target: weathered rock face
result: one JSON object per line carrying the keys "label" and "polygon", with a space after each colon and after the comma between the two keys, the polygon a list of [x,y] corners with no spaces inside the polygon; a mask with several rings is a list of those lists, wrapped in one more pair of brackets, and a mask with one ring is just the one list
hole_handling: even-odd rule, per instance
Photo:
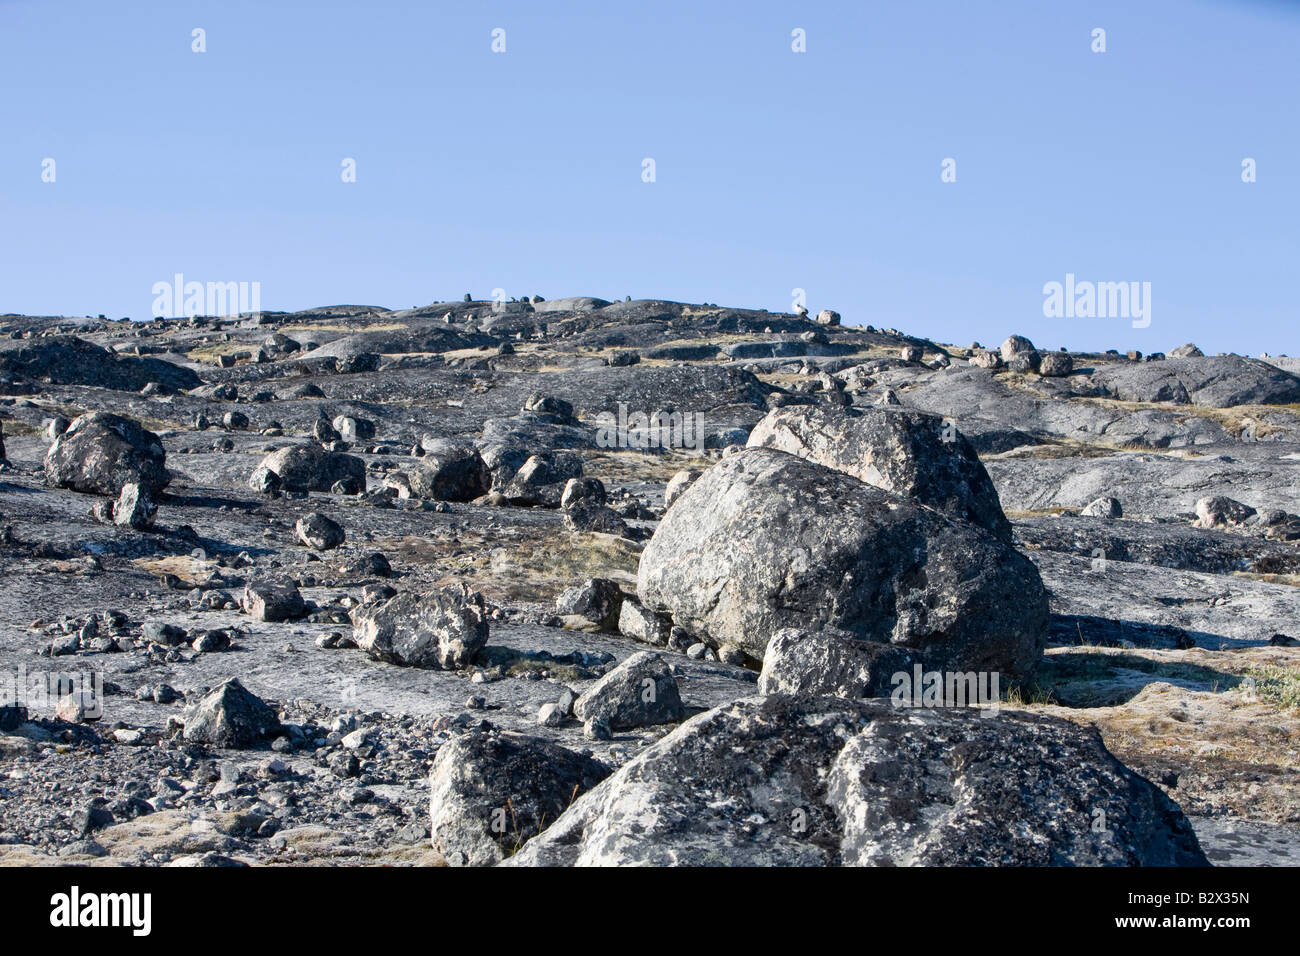
{"label": "weathered rock face", "polygon": [[1059,352],[1048,352],[1041,355],[1039,366],[1039,374],[1045,377],[1059,377],[1069,375],[1073,369],[1073,360],[1070,355]]}
{"label": "weathered rock face", "polygon": [[999,353],[1004,362],[1008,362],[1017,355],[1036,351],[1034,345],[1028,338],[1018,335],[1011,335],[1000,346]]}
{"label": "weathered rock face", "polygon": [[1024,374],[1040,371],[1043,354],[1035,350],[1016,352],[1006,360],[1006,366],[1008,370]]}
{"label": "weathered rock face", "polygon": [[286,491],[303,492],[327,492],[338,482],[355,482],[364,487],[366,474],[364,462],[359,458],[343,453],[327,451],[314,444],[300,444],[278,449],[265,456],[250,478],[250,486],[259,491],[266,489],[268,474],[277,476],[273,486]]}
{"label": "weathered rock face", "polygon": [[324,514],[313,512],[299,519],[295,525],[295,532],[299,540],[306,546],[319,550],[329,550],[339,546],[344,542],[346,535],[342,526]]}
{"label": "weathered rock face", "polygon": [[374,421],[367,419],[350,416],[337,416],[332,423],[332,427],[344,441],[350,442],[367,441],[373,439],[376,433],[376,426]]}
{"label": "weathered rock face", "polygon": [[261,699],[244,688],[238,678],[230,678],[204,696],[185,718],[184,738],[188,741],[224,747],[244,748],[256,745],[279,727],[279,721],[274,711]]}
{"label": "weathered rock face", "polygon": [[446,501],[469,501],[486,493],[491,485],[491,475],[486,464],[476,448],[468,444],[440,439],[424,441],[425,457],[406,473],[412,493],[420,497]]}
{"label": "weathered rock face", "polygon": [[158,359],[114,355],[107,350],[75,336],[67,335],[30,340],[0,342],[0,373],[60,385],[81,385],[121,391],[138,391],[153,382],[167,391],[191,389],[201,384],[201,379],[191,369]]}
{"label": "weathered rock face", "polygon": [[612,631],[618,628],[620,611],[623,603],[623,594],[616,582],[604,578],[593,578],[586,584],[566,589],[557,599],[555,612],[563,617],[577,618],[601,630]]}
{"label": "weathered rock face", "polygon": [[[524,462],[534,453],[531,446],[518,440],[517,436],[512,436],[506,440],[479,443],[478,450],[491,476],[490,491],[503,492]],[[495,420],[494,430],[506,427],[500,424],[501,420]]]}
{"label": "weathered rock face", "polygon": [[124,484],[117,500],[113,504],[113,520],[116,525],[131,528],[138,531],[145,531],[152,527],[156,516],[157,506],[148,488],[136,482],[129,482]]}
{"label": "weathered rock face", "polygon": [[236,411],[231,411],[225,413],[222,417],[222,426],[228,430],[243,430],[248,428],[250,424],[250,419],[246,414]]}
{"label": "weathered rock face", "polygon": [[989,718],[972,709],[897,709],[888,702],[776,696],[743,698],[695,717],[614,773],[505,864],[510,866],[603,865],[1032,865],[1195,866],[1208,864],[1182,811],[1152,784],[1125,768],[1107,751],[1096,733],[1060,719],[1005,712]]}
{"label": "weathered rock face", "polygon": [[858,639],[853,634],[833,628],[814,631],[786,628],[777,632],[768,645],[758,683],[759,692],[765,694],[781,693],[814,696],[828,695],[850,698],[889,696],[894,687],[893,676],[899,673],[910,674],[919,659],[905,648]]}
{"label": "weathered rock face", "polygon": [[521,411],[550,417],[556,425],[574,421],[574,408],[571,402],[539,392],[535,392],[529,396],[522,406]]}
{"label": "weathered rock face", "polygon": [[671,624],[667,619],[647,609],[634,599],[626,599],[622,602],[617,625],[619,632],[628,637],[653,645],[663,645],[667,640],[670,632]]}
{"label": "weathered rock face", "polygon": [[538,505],[558,508],[561,504],[563,494],[567,481],[581,477],[583,469],[581,459],[575,454],[563,451],[530,456],[520,467],[502,493],[510,504],[527,506]]}
{"label": "weathered rock face", "polygon": [[1036,570],[1028,560],[986,530],[945,516],[820,465],[770,449],[748,449],[711,467],[668,511],[641,555],[637,592],[647,608],[671,614],[675,623],[715,645],[732,644],[761,660],[771,636],[784,627],[836,626],[868,641],[893,644],[915,652],[931,667],[1022,675],[1032,671],[1040,655],[1048,623],[1047,596]]}
{"label": "weathered rock face", "polygon": [[243,605],[245,612],[259,621],[278,622],[297,619],[306,613],[306,604],[296,586],[292,583],[279,581],[252,581],[245,586]]}
{"label": "weathered rock face", "polygon": [[79,416],[52,444],[43,460],[46,480],[51,486],[70,488],[76,491],[117,497],[125,484],[136,483],[156,494],[167,486],[169,477],[165,464],[165,453],[158,437],[131,419],[107,412],[93,412]]}
{"label": "weathered rock face", "polygon": [[499,862],[560,817],[577,797],[593,788],[610,773],[610,768],[599,761],[545,740],[520,735],[476,731],[454,738],[440,748],[430,773],[430,813],[432,845],[450,865],[484,866]]}
{"label": "weathered rock face", "polygon": [[481,594],[454,586],[435,589],[424,595],[403,592],[378,605],[361,605],[353,613],[354,641],[372,658],[394,664],[450,670],[467,666],[487,642],[489,631],[487,611]]}
{"label": "weathered rock face", "polygon": [[1012,531],[999,503],[995,487],[975,451],[953,425],[934,415],[897,408],[878,407],[858,409],[809,406],[778,408],[759,422],[749,437],[748,446],[775,448],[851,475],[867,483],[976,524],[1009,541]]}
{"label": "weathered rock face", "polygon": [[[1153,447],[1202,444],[1224,440],[1224,428],[1209,419],[1179,414],[1176,410],[1108,408],[1092,403],[1053,400],[1029,390],[1032,386],[1049,392],[1053,386],[1064,386],[1073,394],[1075,390],[1094,391],[1080,374],[1069,377],[1068,384],[1052,378],[1031,378],[1024,383],[1026,387],[1014,387],[1004,378],[981,368],[970,368],[919,384],[907,391],[908,406],[957,419],[962,432],[983,452],[1003,451],[1046,438],[1063,438],[1090,443],[1102,435],[1111,445]],[[1006,505],[1006,493],[1000,493]]]}
{"label": "weathered rock face", "polygon": [[567,530],[578,532],[597,532],[622,536],[626,536],[629,532],[626,522],[612,509],[593,498],[583,498],[572,502],[564,511],[563,521]]}
{"label": "weathered rock face", "polygon": [[1105,496],[1095,499],[1083,508],[1080,513],[1084,516],[1110,518],[1120,518],[1123,513],[1121,503],[1115,498],[1111,496]]}
{"label": "weathered rock face", "polygon": [[667,483],[664,494],[664,505],[665,509],[671,506],[699,476],[702,472],[692,469],[686,469],[676,473]]}
{"label": "weathered rock face", "polygon": [[1257,513],[1255,508],[1225,496],[1208,496],[1197,500],[1195,508],[1197,517],[1193,526],[1201,528],[1211,528],[1241,524]]}
{"label": "weathered rock face", "polygon": [[1163,362],[1114,365],[1097,371],[1091,379],[1110,396],[1126,401],[1149,402],[1170,402],[1220,408],[1249,404],[1282,404],[1300,402],[1300,377],[1261,361],[1234,356],[1168,358]]}
{"label": "weathered rock face", "polygon": [[662,655],[647,651],[634,654],[606,674],[578,698],[574,706],[574,715],[581,721],[596,720],[602,721],[614,730],[625,729],[679,721],[686,717],[675,678]]}
{"label": "weathered rock face", "polygon": [[607,501],[607,494],[605,486],[600,479],[592,477],[577,477],[567,480],[563,488],[560,503],[562,508],[568,509],[580,501],[589,501],[597,505],[604,505]]}

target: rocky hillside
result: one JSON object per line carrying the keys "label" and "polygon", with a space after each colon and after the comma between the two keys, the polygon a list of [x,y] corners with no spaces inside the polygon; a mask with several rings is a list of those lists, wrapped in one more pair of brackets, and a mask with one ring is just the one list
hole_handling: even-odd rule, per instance
{"label": "rocky hillside", "polygon": [[404,311],[362,306],[138,323],[0,315],[0,695],[0,862],[152,865],[339,864],[1171,865],[1300,863],[1300,381],[1290,360],[1204,355],[1190,343],[1163,355],[1045,351],[1014,334],[998,347],[944,345],[889,329],[847,326],[829,309],[815,315],[589,297],[492,303],[465,299]]}

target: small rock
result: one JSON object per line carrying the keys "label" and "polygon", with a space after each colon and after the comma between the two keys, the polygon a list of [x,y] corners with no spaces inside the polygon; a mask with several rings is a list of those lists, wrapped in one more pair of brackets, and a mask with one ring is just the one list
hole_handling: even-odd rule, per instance
{"label": "small rock", "polygon": [[1114,497],[1105,496],[1094,500],[1082,509],[1081,514],[1085,516],[1111,518],[1119,518],[1123,514],[1120,502]]}
{"label": "small rock", "polygon": [[230,678],[201,698],[185,721],[184,740],[212,744],[217,746],[242,748],[251,746],[272,733],[280,726],[275,713],[264,701],[245,689],[237,678]]}
{"label": "small rock", "polygon": [[634,654],[599,680],[579,697],[574,707],[574,715],[584,722],[594,717],[604,718],[612,729],[626,729],[649,725],[674,722],[684,719],[685,713],[675,678],[662,656],[651,651]]}
{"label": "small rock", "polygon": [[329,550],[337,547],[345,541],[345,531],[338,523],[321,513],[314,512],[300,518],[294,526],[298,539],[307,546],[316,550]]}
{"label": "small rock", "polygon": [[549,702],[541,704],[536,719],[539,725],[550,727],[558,727],[563,725],[566,719],[566,714],[557,703]]}
{"label": "small rock", "polygon": [[246,613],[258,620],[272,622],[292,620],[302,616],[306,613],[306,605],[296,586],[290,583],[280,582],[258,581],[247,585],[244,592],[243,607]]}

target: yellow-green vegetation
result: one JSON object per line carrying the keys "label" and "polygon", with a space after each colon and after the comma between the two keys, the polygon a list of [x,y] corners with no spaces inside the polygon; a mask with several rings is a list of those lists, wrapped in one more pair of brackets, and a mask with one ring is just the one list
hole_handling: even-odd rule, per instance
{"label": "yellow-green vegetation", "polygon": [[494,354],[494,350],[487,346],[474,347],[451,350],[437,353],[427,353],[407,352],[401,353],[401,357],[415,357],[435,355],[439,355],[448,362],[467,359],[481,358],[489,354]]}
{"label": "yellow-green vegetation", "polygon": [[1106,457],[1117,451],[1130,451],[1134,449],[1102,444],[1086,444],[1068,439],[1060,439],[1035,445],[1023,446],[999,453],[984,454],[980,456],[982,460],[1034,459],[1040,460]]}
{"label": "yellow-green vegetation", "polygon": [[481,652],[477,661],[478,665],[483,668],[500,667],[505,675],[512,677],[526,677],[530,674],[542,674],[552,679],[567,683],[574,683],[592,678],[592,673],[574,665],[530,656],[522,652],[505,647],[491,646]]}
{"label": "yellow-green vegetation", "polygon": [[1262,700],[1276,705],[1280,708],[1288,710],[1300,710],[1300,665],[1263,665],[1250,668],[1245,679],[1252,682],[1254,693]]}
{"label": "yellow-green vegetation", "polygon": [[5,437],[32,435],[40,434],[40,427],[19,420],[6,417],[0,417],[0,423]]}
{"label": "yellow-green vegetation", "polygon": [[1021,519],[1037,517],[1049,517],[1072,513],[1077,509],[1056,506],[1047,508],[1026,510],[1006,509],[1005,514],[1010,519]]}
{"label": "yellow-green vegetation", "polygon": [[[179,857],[225,850],[234,824],[238,824],[238,814],[214,814],[197,821],[190,812],[163,810],[108,827],[96,833],[96,841],[109,851],[108,855],[98,857],[82,854],[56,858],[27,845],[0,846],[0,866],[35,865],[117,866],[124,858],[135,859],[142,853],[157,854]],[[417,844],[384,843],[374,846],[356,843],[350,834],[318,825],[305,825],[281,830],[278,834],[293,852],[268,859],[268,865],[284,865],[308,859],[340,865],[442,866],[446,862],[425,842]]]}
{"label": "yellow-green vegetation", "polygon": [[1028,703],[1051,703],[1069,707],[1113,706],[1131,698],[1144,686],[1154,680],[1210,691],[1225,691],[1239,686],[1243,680],[1242,675],[1228,672],[1219,667],[1163,656],[1171,652],[1141,651],[1104,647],[1085,646],[1072,648],[1054,648],[1047,653],[1031,685],[1021,691],[1021,701]]}
{"label": "yellow-green vegetation", "polygon": [[641,481],[652,482],[666,482],[679,471],[686,469],[705,470],[715,462],[711,459],[690,450],[666,449],[656,453],[644,453],[633,450],[617,450],[611,449],[588,454],[584,458],[584,473],[606,481],[621,482]]}
{"label": "yellow-green vegetation", "polygon": [[258,347],[254,344],[233,341],[215,343],[197,347],[186,352],[186,357],[192,361],[210,364],[218,364],[221,356],[228,355],[251,357]]}
{"label": "yellow-green vegetation", "polygon": [[634,582],[641,548],[632,542],[605,534],[568,534],[550,526],[511,530],[464,530],[451,537],[410,537],[374,541],[375,545],[403,563],[430,566],[439,585],[461,581],[494,601],[552,603],[563,589],[599,575],[627,584]]}
{"label": "yellow-green vegetation", "polygon": [[283,326],[279,329],[284,333],[322,331],[354,333],[364,331],[370,332],[403,330],[409,327],[403,323],[388,323],[366,324],[364,320],[366,316],[359,316],[355,322],[311,323],[292,324]]}
{"label": "yellow-green vegetation", "polygon": [[135,559],[132,563],[146,573],[152,574],[161,579],[168,574],[191,586],[198,587],[209,586],[219,570],[217,564],[198,553],[194,555],[172,555],[160,558],[145,558]]}
{"label": "yellow-green vegetation", "polygon": [[1073,400],[1109,409],[1137,412],[1147,410],[1172,411],[1183,417],[1199,418],[1215,422],[1230,434],[1240,433],[1250,424],[1254,424],[1256,438],[1263,438],[1276,433],[1286,433],[1283,429],[1266,421],[1265,416],[1282,414],[1291,416],[1300,421],[1300,404],[1272,405],[1245,405],[1221,408],[1166,402],[1159,403],[1130,401],[1095,397],[1081,397]]}
{"label": "yellow-green vegetation", "polygon": [[1267,583],[1277,584],[1300,588],[1300,574],[1264,573],[1241,571],[1233,572],[1234,576],[1255,580]]}
{"label": "yellow-green vegetation", "polygon": [[1188,813],[1237,815],[1249,819],[1282,821],[1295,819],[1300,811],[1296,785],[1300,767],[1300,658],[1294,649],[1267,648],[1215,651],[1202,648],[1183,650],[1125,649],[1082,646],[1049,649],[1032,686],[1007,693],[1004,706],[1063,718],[1099,730],[1107,747],[1124,763],[1163,785]]}
{"label": "yellow-green vegetation", "polygon": [[615,536],[596,533],[557,535],[552,531],[536,540],[521,543],[515,547],[494,549],[481,572],[487,572],[479,584],[490,597],[494,590],[505,599],[551,603],[565,588],[595,577],[606,577],[629,586],[635,581],[640,550],[637,545]]}

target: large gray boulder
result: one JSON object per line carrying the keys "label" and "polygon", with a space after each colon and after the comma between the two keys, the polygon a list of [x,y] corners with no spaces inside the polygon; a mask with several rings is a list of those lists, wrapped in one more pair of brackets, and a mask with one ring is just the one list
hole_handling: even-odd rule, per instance
{"label": "large gray boulder", "polygon": [[603,483],[599,478],[591,477],[575,477],[567,480],[564,485],[561,493],[560,506],[567,509],[582,501],[590,502],[600,506],[607,503],[607,492]]}
{"label": "large gray boulder", "polygon": [[318,512],[312,512],[298,519],[295,525],[295,533],[299,541],[308,547],[318,550],[329,550],[339,546],[346,540],[346,533],[342,526],[327,516]]}
{"label": "large gray boulder", "polygon": [[968,708],[901,709],[884,700],[863,701],[774,695],[744,698],[696,716],[628,763],[579,800],[555,823],[504,864],[509,866],[640,865],[735,866],[846,865],[1041,866],[1196,866],[1208,863],[1181,809],[1152,784],[1126,768],[1108,752],[1096,731],[1056,718],[1004,711],[990,717]]}
{"label": "large gray boulder", "polygon": [[609,767],[595,759],[546,740],[517,734],[476,731],[456,737],[440,747],[430,773],[430,816],[432,845],[450,865],[484,866],[499,862],[558,819],[577,797],[593,788],[611,772]]}
{"label": "large gray boulder", "polygon": [[75,491],[117,497],[127,484],[135,484],[155,495],[169,484],[169,475],[165,466],[165,453],[158,436],[131,419],[108,412],[96,411],[79,416],[51,443],[44,460],[46,482],[53,487],[69,488]]}
{"label": "large gray boulder", "polygon": [[[254,471],[248,484],[256,490],[263,490],[270,485],[285,491],[302,492],[328,492],[339,481],[357,483],[364,489],[366,477],[365,464],[361,459],[344,453],[328,451],[313,443],[287,446],[267,454]],[[268,475],[274,475],[275,479],[268,484]]]}
{"label": "large gray boulder", "polygon": [[557,615],[582,622],[603,631],[613,631],[617,629],[624,598],[623,592],[615,581],[603,578],[593,578],[584,584],[568,588],[558,596],[555,608]]}
{"label": "large gray boulder", "polygon": [[1194,526],[1200,528],[1211,528],[1240,525],[1258,513],[1255,508],[1225,496],[1207,496],[1198,500],[1195,507],[1196,517]]}
{"label": "large gray boulder", "polygon": [[1045,377],[1062,377],[1070,374],[1073,369],[1073,359],[1069,354],[1058,352],[1046,352],[1041,355],[1039,366],[1039,374]]}
{"label": "large gray boulder", "polygon": [[261,699],[244,688],[238,678],[230,678],[203,696],[185,718],[183,737],[187,741],[223,747],[242,748],[254,746],[280,727],[279,721],[274,710]]}
{"label": "large gray boulder", "polygon": [[775,448],[846,473],[875,486],[982,526],[1009,542],[1012,528],[1002,511],[995,488],[977,454],[954,425],[935,415],[892,407],[848,408],[813,406],[791,406],[774,410],[757,424],[748,438],[748,448]]}
{"label": "large gray boulder", "polygon": [[1122,506],[1118,499],[1112,496],[1102,496],[1093,500],[1081,510],[1080,515],[1091,517],[1116,518],[1122,517],[1123,513]]}
{"label": "large gray boulder", "polygon": [[520,468],[535,453],[531,445],[515,439],[502,441],[485,442],[478,444],[478,450],[482,459],[490,474],[490,491],[503,492]]}
{"label": "large gray boulder", "polygon": [[533,309],[538,312],[585,312],[592,311],[609,306],[611,302],[595,297],[580,296],[548,300],[535,299],[532,304]]}
{"label": "large gray boulder", "polygon": [[583,498],[572,502],[563,512],[563,523],[566,529],[573,532],[596,532],[625,537],[630,533],[627,524],[613,509],[594,498]]}
{"label": "large gray boulder", "polygon": [[993,671],[1022,676],[1031,673],[1040,656],[1048,625],[1048,598],[1033,563],[991,533],[862,482],[846,474],[779,451],[750,448],[722,460],[695,482],[665,515],[642,553],[636,591],[648,609],[672,615],[673,622],[713,646],[732,644],[761,660],[770,638],[783,627],[838,627],[863,640],[905,647],[937,669]]}
{"label": "large gray boulder", "polygon": [[533,455],[526,459],[502,492],[509,504],[527,506],[541,505],[549,507],[561,507],[565,486],[571,480],[581,478],[583,471],[581,458],[576,453],[560,451]]}
{"label": "large gray boulder", "polygon": [[245,587],[242,602],[244,610],[252,617],[258,620],[270,622],[280,622],[292,620],[302,617],[307,613],[307,606],[295,584],[289,581],[263,580],[249,581]]}
{"label": "large gray boulder", "polygon": [[406,473],[412,493],[418,497],[447,501],[467,502],[487,493],[491,485],[492,476],[478,450],[471,444],[444,439],[426,439],[421,443],[426,455]]}
{"label": "large gray boulder", "polygon": [[112,504],[112,513],[114,524],[120,527],[127,527],[139,531],[145,531],[152,527],[156,516],[157,506],[148,487],[135,482],[127,482],[122,488],[117,500]]}
{"label": "large gray boulder", "polygon": [[353,613],[354,639],[359,647],[374,659],[401,665],[449,670],[462,668],[472,662],[487,641],[489,634],[488,614],[482,595],[460,585],[433,589],[422,595],[407,590],[378,605],[360,605]]}
{"label": "large gray boulder", "polygon": [[574,706],[574,716],[585,722],[593,719],[603,721],[613,730],[675,722],[684,719],[685,713],[675,678],[668,664],[661,655],[647,650],[634,654],[606,674],[578,698]]}
{"label": "large gray boulder", "polygon": [[1004,362],[1010,362],[1015,356],[1035,352],[1036,350],[1033,344],[1028,338],[1012,334],[1000,346],[999,353]]}
{"label": "large gray boulder", "polygon": [[617,625],[618,631],[625,636],[653,645],[663,645],[667,643],[671,630],[671,621],[647,609],[634,599],[627,598],[622,600]]}

